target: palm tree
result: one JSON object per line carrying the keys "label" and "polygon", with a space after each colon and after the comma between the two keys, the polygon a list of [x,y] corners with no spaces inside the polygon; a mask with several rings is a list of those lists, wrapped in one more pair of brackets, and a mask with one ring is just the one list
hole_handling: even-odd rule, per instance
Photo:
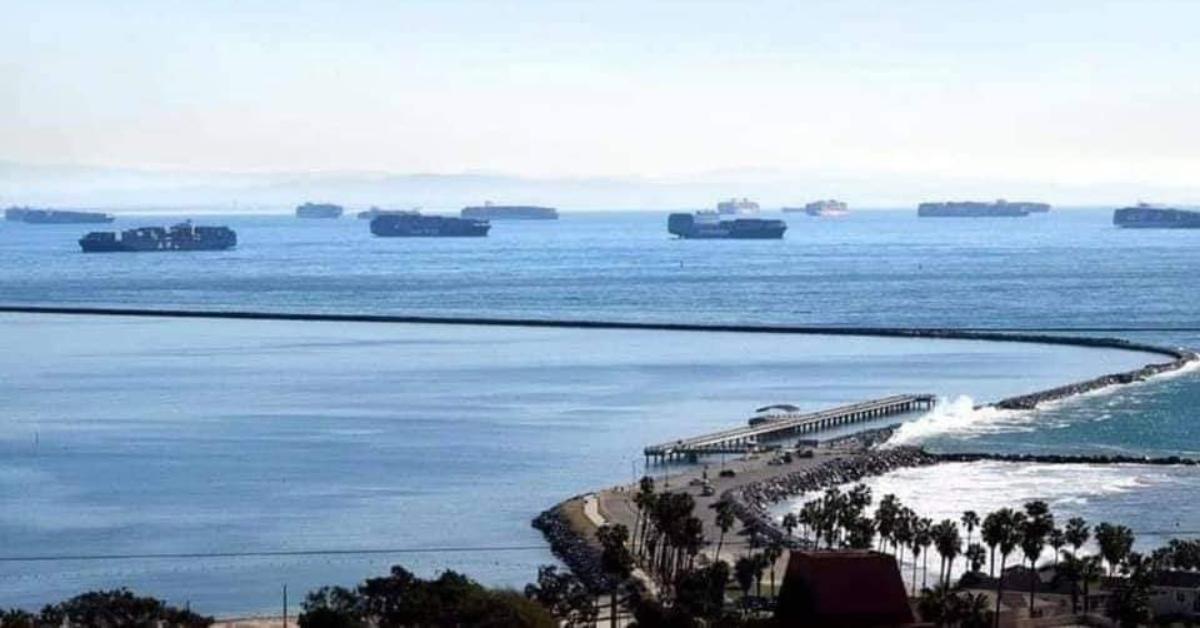
{"label": "palm tree", "polygon": [[756,566],[757,560],[752,556],[747,555],[741,557],[735,562],[734,569],[734,577],[743,593],[742,602],[744,608],[747,604],[750,596],[750,591],[755,579]]}
{"label": "palm tree", "polygon": [[912,591],[912,596],[915,597],[917,588],[916,580],[917,574],[917,560],[921,555],[922,550],[925,546],[922,542],[925,536],[928,535],[928,531],[923,529],[924,519],[917,521],[909,546],[913,557],[912,574],[912,581],[911,585]]}
{"label": "palm tree", "polygon": [[735,517],[731,502],[725,501],[719,501],[716,508],[717,512],[715,521],[720,531],[719,539],[714,561],[718,561],[723,544],[724,537],[734,525],[735,521]]}
{"label": "palm tree", "polygon": [[1129,556],[1134,540],[1134,535],[1128,527],[1121,525],[1113,525],[1106,523],[1101,523],[1096,527],[1095,537],[1100,549],[1100,554],[1108,565],[1108,572],[1111,576],[1118,566]]}
{"label": "palm tree", "polygon": [[1067,544],[1066,536],[1064,530],[1058,527],[1054,527],[1049,533],[1047,537],[1047,544],[1054,549],[1054,562],[1056,568],[1059,564],[1059,557],[1063,547]]}
{"label": "palm tree", "polygon": [[1003,508],[988,516],[995,515],[998,535],[997,545],[1001,554],[1001,562],[997,582],[996,608],[994,617],[995,625],[999,626],[1000,605],[1003,589],[1003,579],[1006,562],[1008,557],[1021,542],[1021,533],[1024,527],[1025,514],[1008,508]]}
{"label": "palm tree", "polygon": [[1001,517],[1001,511],[997,511],[988,514],[983,520],[981,528],[981,536],[985,545],[989,547],[989,577],[994,577],[995,561],[995,555],[996,549],[1003,535],[1002,530],[1004,522]]}
{"label": "palm tree", "polygon": [[784,547],[778,540],[771,540],[764,549],[763,553],[767,567],[769,570],[771,590],[773,597],[777,597],[777,591],[775,585],[775,566],[779,559],[784,554]]}
{"label": "palm tree", "polygon": [[[934,542],[933,532],[932,534],[933,523],[931,519],[927,518],[922,518],[917,521],[914,535],[924,551],[922,570],[922,587],[926,586],[928,573],[927,562],[929,554],[929,548],[933,546]],[[914,558],[914,568],[915,566],[915,556]]]}
{"label": "palm tree", "polygon": [[794,531],[799,525],[799,518],[795,512],[787,512],[782,519],[782,526],[786,531],[789,538],[793,536]]}
{"label": "palm tree", "polygon": [[640,553],[644,548],[648,519],[656,498],[654,481],[650,476],[645,476],[640,479],[638,492],[634,497],[634,503],[638,511],[638,515],[635,525],[634,537],[635,543],[635,551]]}
{"label": "palm tree", "polygon": [[1072,614],[1078,613],[1078,587],[1082,571],[1082,562],[1086,559],[1081,559],[1074,554],[1063,551],[1061,564],[1056,569],[1056,576],[1062,577],[1071,582],[1072,586],[1071,590],[1072,598]]}
{"label": "palm tree", "polygon": [[896,558],[898,566],[902,565],[903,557],[903,551],[911,542],[915,532],[915,523],[917,519],[916,515],[911,509],[904,507],[898,514],[893,535],[897,552]]}
{"label": "palm tree", "polygon": [[968,546],[965,555],[969,563],[971,572],[979,572],[986,561],[987,557],[987,553],[983,546],[977,543],[973,543]]}
{"label": "palm tree", "polygon": [[979,514],[972,510],[967,510],[962,513],[961,522],[967,533],[967,537],[966,541],[967,547],[971,545],[972,534],[975,528],[979,526],[980,522]]}
{"label": "palm tree", "polygon": [[1031,578],[1031,588],[1029,598],[1029,609],[1031,618],[1034,611],[1036,590],[1039,580],[1037,569],[1037,561],[1044,549],[1047,537],[1054,529],[1053,517],[1046,502],[1039,500],[1034,500],[1025,505],[1025,518],[1021,532],[1022,539],[1020,545],[1026,559],[1030,562]]}
{"label": "palm tree", "polygon": [[893,534],[895,530],[897,519],[901,509],[901,504],[894,494],[888,494],[881,499],[874,516],[876,530],[878,531],[881,551],[885,549],[887,544],[892,544],[894,553],[894,539]]}
{"label": "palm tree", "polygon": [[941,575],[939,581],[948,586],[954,559],[960,554],[962,541],[958,529],[957,523],[950,519],[945,519],[934,526],[932,531],[935,547],[942,559]]}
{"label": "palm tree", "polygon": [[1075,517],[1068,520],[1064,532],[1064,537],[1067,543],[1072,546],[1074,555],[1077,555],[1079,550],[1090,539],[1090,530],[1083,518]]}
{"label": "palm tree", "polygon": [[1084,586],[1084,596],[1083,611],[1086,615],[1090,610],[1089,598],[1090,592],[1090,583],[1098,580],[1103,576],[1103,572],[1099,556],[1090,556],[1083,559],[1080,566],[1079,577]]}

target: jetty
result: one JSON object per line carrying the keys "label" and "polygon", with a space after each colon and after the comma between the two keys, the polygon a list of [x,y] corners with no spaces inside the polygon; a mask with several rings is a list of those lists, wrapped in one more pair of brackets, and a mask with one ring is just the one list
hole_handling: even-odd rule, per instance
{"label": "jetty", "polygon": [[761,442],[817,432],[841,426],[914,411],[931,409],[937,402],[934,394],[907,394],[892,396],[814,412],[776,414],[753,422],[747,426],[644,447],[644,455],[658,463],[681,457],[692,459],[704,454],[739,454],[759,450]]}

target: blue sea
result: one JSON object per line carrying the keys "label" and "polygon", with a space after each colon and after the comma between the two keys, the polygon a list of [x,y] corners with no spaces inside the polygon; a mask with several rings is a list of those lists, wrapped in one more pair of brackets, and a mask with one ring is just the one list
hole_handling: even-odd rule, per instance
{"label": "blue sea", "polygon": [[[550,556],[528,522],[537,512],[570,495],[630,480],[642,472],[644,444],[742,423],[755,407],[781,401],[816,408],[897,392],[932,392],[946,398],[939,411],[912,419],[900,438],[943,450],[1200,455],[1200,435],[1191,427],[1200,398],[1200,374],[1188,372],[1079,398],[1032,413],[975,412],[976,403],[1140,365],[1154,356],[1110,350],[954,341],[410,325],[108,318],[9,314],[0,316],[0,605],[33,607],[92,588],[127,586],[221,616],[277,609],[282,585],[299,593],[322,584],[350,584],[399,562],[426,575],[451,567],[494,585],[521,587]],[[557,222],[497,222],[487,239],[377,239],[356,219],[302,221],[286,216],[205,216],[203,224],[228,224],[240,233],[237,250],[214,253],[83,255],[74,241],[90,227],[0,223],[0,303],[724,323],[1009,327],[1200,327],[1200,232],[1122,231],[1111,226],[1108,212],[1077,210],[1013,220],[919,220],[909,211],[861,211],[836,221],[790,215],[786,240],[754,242],[677,241],[667,238],[664,214],[651,212],[567,213]],[[1191,504],[1194,471],[1132,467],[1050,469],[983,464],[966,468],[942,467],[887,479],[923,512],[953,511],[972,490],[998,503],[1045,495],[1067,512],[1129,523],[1148,541],[1200,529],[1200,508]],[[1171,345],[1200,346],[1200,331],[1105,333]],[[121,217],[113,227],[163,224],[170,216]],[[333,553],[257,556],[237,554],[312,551]],[[1169,515],[1145,505],[1173,503]]]}

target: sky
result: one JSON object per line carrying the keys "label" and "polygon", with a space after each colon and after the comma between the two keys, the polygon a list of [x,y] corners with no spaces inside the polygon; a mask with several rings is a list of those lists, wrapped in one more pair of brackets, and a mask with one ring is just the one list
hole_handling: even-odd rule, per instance
{"label": "sky", "polygon": [[786,177],[794,173],[983,180],[1076,186],[1132,183],[1154,189],[1196,190],[1200,140],[1199,3],[1186,1],[888,1],[636,2],[366,1],[125,1],[0,0],[0,160],[25,164],[67,164],[196,172],[282,172],[501,173],[525,177],[639,177],[666,180],[711,176]]}

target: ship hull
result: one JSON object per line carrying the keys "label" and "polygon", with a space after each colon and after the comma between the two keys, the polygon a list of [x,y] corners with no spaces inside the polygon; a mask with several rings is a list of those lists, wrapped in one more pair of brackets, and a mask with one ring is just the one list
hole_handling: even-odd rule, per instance
{"label": "ship hull", "polygon": [[95,212],[89,212],[58,210],[48,210],[24,208],[9,208],[5,213],[6,220],[20,222],[28,224],[104,224],[113,222],[116,218],[110,214]]}
{"label": "ship hull", "polygon": [[371,220],[370,230],[373,235],[380,237],[402,237],[417,238],[440,237],[487,237],[491,225],[486,221],[428,216],[404,216],[382,215]]}
{"label": "ship hull", "polygon": [[151,246],[126,244],[119,241],[115,242],[87,242],[80,240],[81,250],[86,253],[109,253],[166,252],[213,251],[229,250],[236,247],[236,243],[208,244],[186,244],[163,246]]}
{"label": "ship hull", "polygon": [[119,233],[113,232],[92,232],[79,239],[78,243],[84,253],[186,252],[191,251],[218,251],[234,248],[237,244],[236,232],[226,227],[193,226],[190,221],[173,226],[169,229],[160,227],[145,227],[126,230]]}
{"label": "ship hull", "polygon": [[484,220],[557,220],[559,217],[556,209],[552,208],[531,206],[490,206],[465,207],[461,210],[460,215],[463,219]]}
{"label": "ship hull", "polygon": [[1200,229],[1200,212],[1171,209],[1164,209],[1149,207],[1134,207],[1114,210],[1113,221],[1114,225],[1126,229]]}
{"label": "ship hull", "polygon": [[696,216],[691,214],[671,214],[668,218],[668,232],[683,239],[724,240],[760,240],[781,239],[786,231],[787,227],[786,223],[780,220],[744,219],[712,221],[708,220],[697,220]]}

